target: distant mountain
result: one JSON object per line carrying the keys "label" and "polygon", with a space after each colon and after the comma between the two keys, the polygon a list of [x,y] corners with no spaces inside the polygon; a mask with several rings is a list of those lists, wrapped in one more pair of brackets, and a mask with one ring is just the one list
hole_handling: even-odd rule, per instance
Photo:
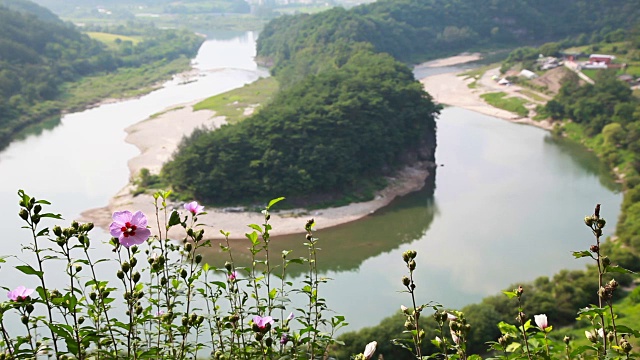
{"label": "distant mountain", "polygon": [[62,23],[62,20],[50,10],[33,2],[25,0],[0,0],[0,6],[3,6],[11,10],[17,11],[23,13],[35,15],[37,17],[41,20],[44,21],[56,23]]}

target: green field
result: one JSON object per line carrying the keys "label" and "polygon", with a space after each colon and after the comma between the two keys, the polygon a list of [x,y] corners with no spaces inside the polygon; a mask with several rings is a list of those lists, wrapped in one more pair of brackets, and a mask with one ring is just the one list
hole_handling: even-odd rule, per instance
{"label": "green field", "polygon": [[92,38],[101,42],[107,45],[112,48],[117,47],[117,39],[120,39],[122,41],[130,41],[134,45],[140,42],[143,39],[140,37],[135,37],[116,34],[107,33],[101,32],[86,32],[86,34]]}
{"label": "green field", "polygon": [[498,92],[494,93],[487,93],[480,96],[489,104],[495,107],[515,113],[522,117],[526,117],[529,112],[524,105],[527,104],[527,101],[521,98],[511,97],[506,97],[506,93],[502,92]]}
{"label": "green field", "polygon": [[247,117],[245,110],[253,108],[257,111],[260,107],[267,103],[278,90],[278,82],[273,76],[266,78],[262,78],[252,83],[225,93],[213,96],[198,103],[194,106],[194,111],[203,110],[211,110],[216,112],[216,115],[225,116],[228,123],[235,123]]}

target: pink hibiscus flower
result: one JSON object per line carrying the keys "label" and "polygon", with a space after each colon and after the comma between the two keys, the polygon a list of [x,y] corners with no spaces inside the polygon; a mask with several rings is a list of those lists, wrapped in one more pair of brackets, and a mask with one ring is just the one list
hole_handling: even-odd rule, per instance
{"label": "pink hibiscus flower", "polygon": [[188,211],[192,213],[194,215],[201,213],[204,209],[204,206],[199,205],[198,202],[194,201],[192,201],[192,202],[184,204],[184,208]]}
{"label": "pink hibiscus flower", "polygon": [[114,212],[112,217],[114,222],[110,225],[110,234],[114,237],[118,238],[120,244],[128,248],[133,245],[137,245],[141,244],[149,238],[151,234],[150,230],[147,227],[147,218],[140,210],[133,214],[129,211],[121,211],[119,212]]}
{"label": "pink hibiscus flower", "polygon": [[24,300],[33,293],[34,289],[29,289],[23,286],[18,286],[17,288],[11,291],[9,291],[7,295],[10,300],[15,301],[22,301]]}

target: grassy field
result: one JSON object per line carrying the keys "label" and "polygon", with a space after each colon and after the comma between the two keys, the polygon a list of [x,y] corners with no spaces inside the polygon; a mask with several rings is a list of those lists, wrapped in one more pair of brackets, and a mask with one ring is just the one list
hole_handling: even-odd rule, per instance
{"label": "grassy field", "polygon": [[117,48],[117,39],[120,39],[122,41],[131,41],[134,46],[143,39],[140,37],[134,37],[122,35],[100,32],[86,32],[86,34],[92,38],[101,42],[105,44],[111,48]]}
{"label": "grassy field", "polygon": [[252,83],[225,93],[213,96],[198,103],[193,107],[195,111],[207,109],[215,111],[217,116],[225,116],[228,123],[235,123],[247,117],[246,110],[252,108],[258,111],[260,107],[267,103],[278,90],[278,84],[276,79],[272,77],[262,78]]}
{"label": "grassy field", "polygon": [[515,113],[522,117],[526,117],[529,111],[526,109],[525,104],[527,104],[526,100],[521,98],[511,97],[506,97],[506,93],[502,92],[497,92],[495,93],[489,93],[481,95],[481,96],[486,102],[492,106]]}

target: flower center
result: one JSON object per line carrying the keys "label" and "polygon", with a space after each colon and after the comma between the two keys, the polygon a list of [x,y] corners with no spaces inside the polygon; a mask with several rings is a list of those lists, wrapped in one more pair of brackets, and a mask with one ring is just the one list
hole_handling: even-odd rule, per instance
{"label": "flower center", "polygon": [[125,225],[126,226],[121,227],[121,230],[125,238],[131,236],[135,236],[135,231],[137,230],[137,226],[136,225],[132,225],[130,222],[126,222]]}

